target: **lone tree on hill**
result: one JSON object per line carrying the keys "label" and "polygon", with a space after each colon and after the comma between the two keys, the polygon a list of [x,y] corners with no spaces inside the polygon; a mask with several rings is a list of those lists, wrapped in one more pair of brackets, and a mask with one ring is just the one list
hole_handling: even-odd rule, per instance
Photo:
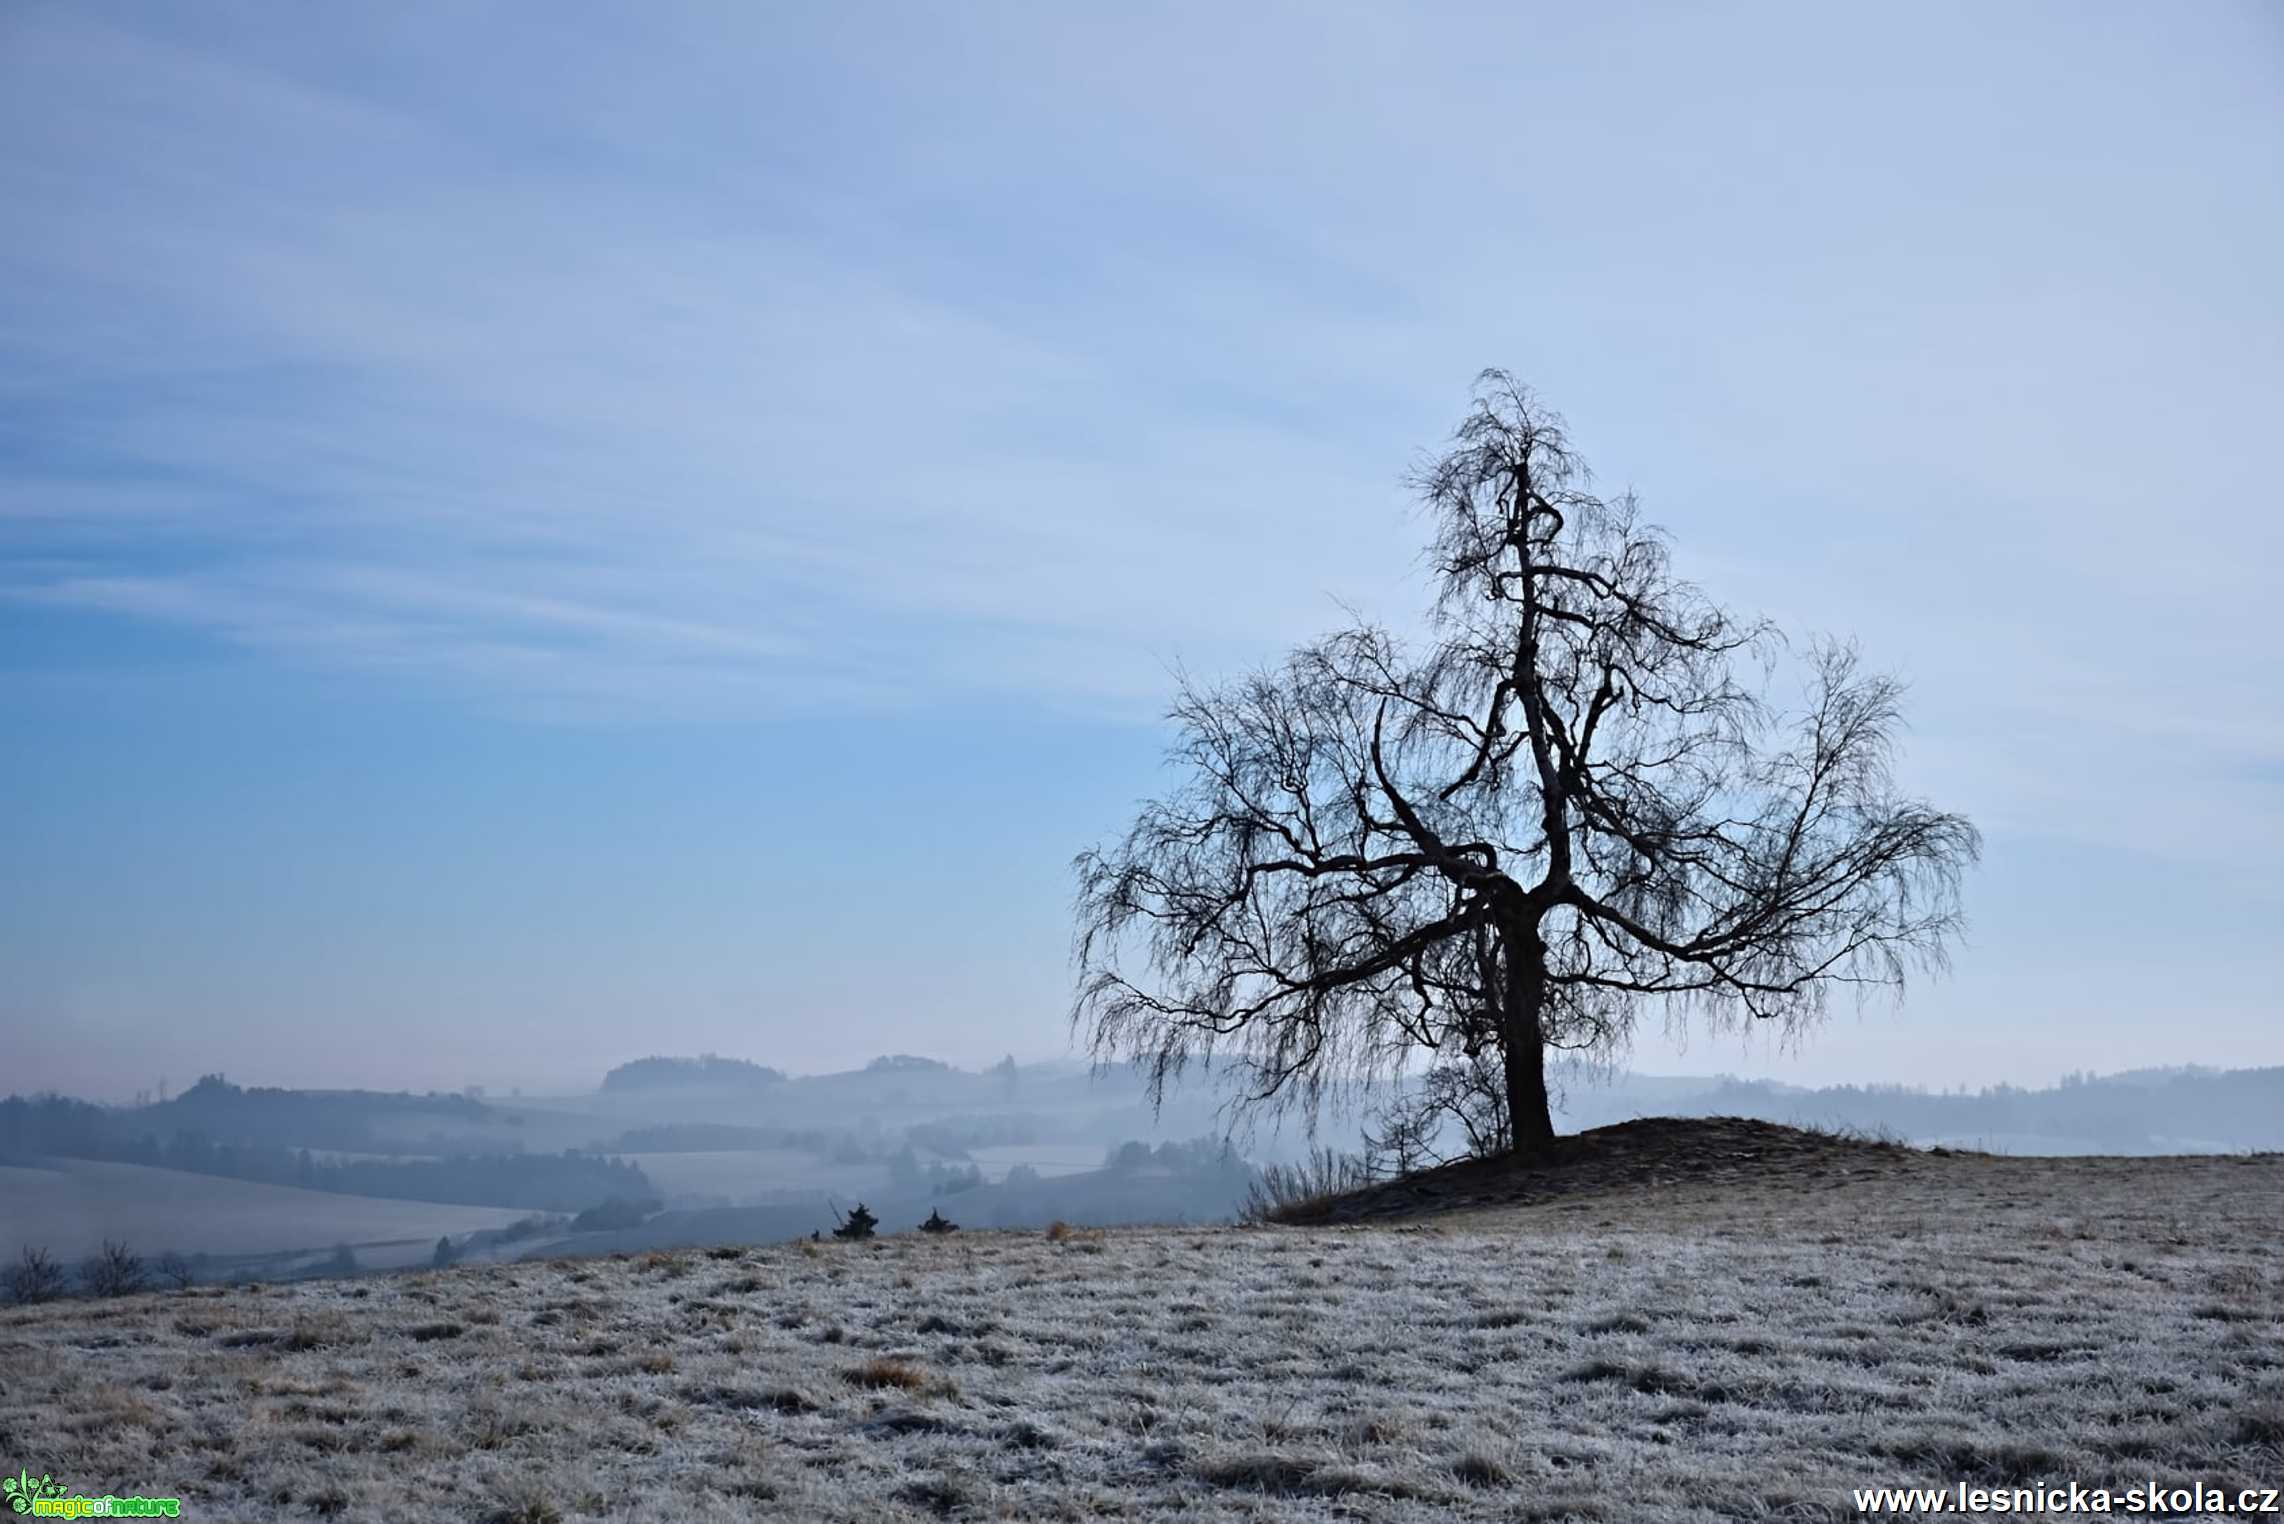
{"label": "lone tree on hill", "polygon": [[1598,498],[1557,417],[1505,372],[1487,371],[1447,453],[1411,478],[1435,525],[1429,556],[1437,587],[1425,649],[1414,655],[1386,630],[1362,623],[1294,651],[1281,666],[1222,687],[1183,683],[1172,710],[1182,785],[1143,808],[1122,841],[1079,856],[1076,1024],[1099,1059],[1139,1060],[1157,1098],[1193,1057],[1236,1063],[1249,1082],[1246,1104],[1315,1110],[1334,1086],[1400,1074],[1424,1049],[1477,1148],[1536,1151],[1554,1138],[1545,1071],[1547,1049],[1615,1050],[1648,1007],[1798,1028],[1821,1016],[1834,986],[1901,988],[1909,966],[1939,968],[1961,923],[1957,887],[1980,842],[1967,820],[1897,794],[1888,771],[1901,691],[1844,645],[1817,642],[1804,652],[1804,704],[1787,712],[1767,697],[1785,647],[1767,625],[1738,619],[1670,571],[1667,543],[1627,495]]}

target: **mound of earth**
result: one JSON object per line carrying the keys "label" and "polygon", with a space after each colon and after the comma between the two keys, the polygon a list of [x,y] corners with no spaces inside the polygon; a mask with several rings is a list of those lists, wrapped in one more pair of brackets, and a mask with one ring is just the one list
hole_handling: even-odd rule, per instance
{"label": "mound of earth", "polygon": [[1642,1118],[1558,1138],[1552,1148],[1537,1155],[1466,1160],[1345,1193],[1298,1203],[1275,1214],[1278,1221],[1294,1224],[1352,1223],[1449,1212],[1533,1205],[1575,1195],[1597,1195],[1634,1188],[1706,1183],[1766,1182],[1786,1176],[1824,1176],[1838,1171],[1908,1169],[1945,1151],[1922,1152],[1898,1143],[1850,1137],[1743,1118]]}

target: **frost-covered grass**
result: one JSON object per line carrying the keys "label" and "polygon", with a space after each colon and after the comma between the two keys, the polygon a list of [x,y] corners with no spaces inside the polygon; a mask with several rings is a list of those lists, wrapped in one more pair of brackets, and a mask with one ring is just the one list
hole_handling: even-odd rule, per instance
{"label": "frost-covered grass", "polygon": [[0,1456],[89,1493],[181,1494],[187,1518],[803,1518],[1852,1518],[1849,1487],[1919,1481],[2132,1483],[2150,1475],[2244,1486],[2284,1484],[2284,1159],[2020,1160],[1891,1154],[1753,1180],[1636,1187],[1542,1206],[1389,1227],[991,1233],[486,1267],[384,1278],[11,1309],[0,1315]]}

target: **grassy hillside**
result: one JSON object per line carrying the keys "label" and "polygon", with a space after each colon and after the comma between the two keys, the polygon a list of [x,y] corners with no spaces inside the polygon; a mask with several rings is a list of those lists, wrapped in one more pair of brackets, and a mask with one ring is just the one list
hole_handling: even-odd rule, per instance
{"label": "grassy hillside", "polygon": [[1922,1482],[2284,1484],[2284,1281],[2274,1234],[2284,1215],[2284,1158],[2033,1160],[1919,1154],[1827,1143],[1755,1168],[1686,1177],[1656,1167],[1521,1205],[1343,1226],[956,1235],[476,1268],[378,1279],[34,1307],[0,1312],[0,1436],[9,1455],[84,1492],[177,1492],[195,1517],[797,1518],[1590,1519],[1855,1518],[1849,1488]]}

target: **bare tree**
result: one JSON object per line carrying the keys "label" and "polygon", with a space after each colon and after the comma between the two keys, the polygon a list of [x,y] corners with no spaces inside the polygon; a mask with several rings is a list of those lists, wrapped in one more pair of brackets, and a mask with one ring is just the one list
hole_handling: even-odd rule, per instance
{"label": "bare tree", "polygon": [[[1490,1156],[1512,1150],[1512,1130],[1503,1063],[1493,1049],[1481,1048],[1452,1060],[1436,1063],[1412,1087],[1399,1089],[1375,1109],[1365,1132],[1368,1143],[1394,1155],[1398,1174],[1410,1174],[1418,1163],[1449,1163],[1451,1155],[1440,1142],[1456,1129],[1462,1156]],[[1401,1154],[1392,1146],[1400,1140],[1406,1145]]]}
{"label": "bare tree", "polygon": [[82,1286],[90,1296],[107,1297],[132,1294],[143,1290],[147,1282],[144,1262],[124,1242],[105,1240],[99,1250],[82,1262],[79,1273]]}
{"label": "bare tree", "polygon": [[1143,809],[1121,842],[1080,855],[1077,1025],[1099,1058],[1140,1060],[1158,1097],[1193,1058],[1236,1064],[1250,1082],[1246,1103],[1316,1109],[1342,1083],[1400,1075],[1424,1050],[1451,1066],[1449,1104],[1490,1089],[1503,1116],[1465,1110],[1473,1146],[1536,1151],[1554,1138],[1546,1087],[1547,1049],[1615,1050],[1647,1007],[1798,1028],[1821,1016],[1833,988],[1902,987],[1908,967],[1939,967],[1961,923],[1956,889],[1980,842],[1967,820],[1896,793],[1889,767],[1900,689],[1836,643],[1806,649],[1802,706],[1787,711],[1768,699],[1787,649],[1766,625],[1738,620],[1671,572],[1666,537],[1640,520],[1633,497],[1597,498],[1556,417],[1504,372],[1486,372],[1449,450],[1413,478],[1435,526],[1429,553],[1438,588],[1425,649],[1415,658],[1388,631],[1361,624],[1294,651],[1282,666],[1222,687],[1184,683],[1171,712],[1182,785]]}
{"label": "bare tree", "polygon": [[197,1280],[196,1270],[184,1256],[177,1252],[169,1251],[159,1256],[154,1265],[155,1273],[162,1282],[179,1290],[188,1290]]}
{"label": "bare tree", "polygon": [[26,1245],[22,1248],[16,1261],[5,1272],[5,1288],[13,1301],[24,1304],[53,1300],[64,1293],[66,1280],[64,1270],[46,1249]]}

